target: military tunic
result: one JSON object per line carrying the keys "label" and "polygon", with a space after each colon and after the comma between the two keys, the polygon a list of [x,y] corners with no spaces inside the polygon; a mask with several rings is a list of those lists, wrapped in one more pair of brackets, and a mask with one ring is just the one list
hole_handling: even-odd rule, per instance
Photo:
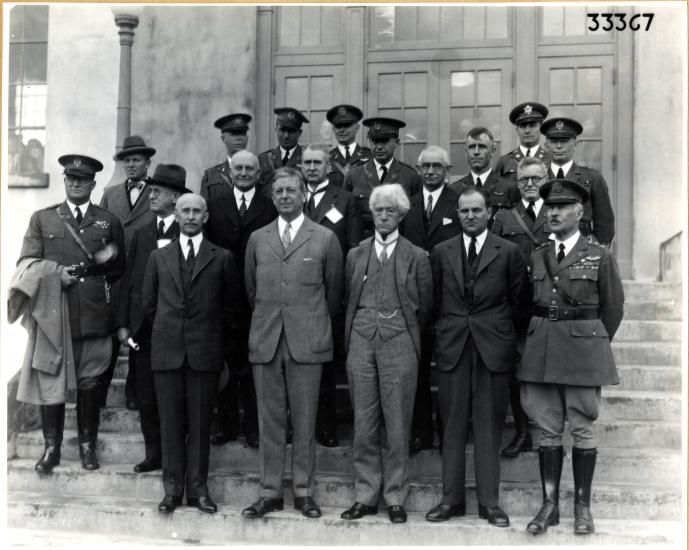
{"label": "military tunic", "polygon": [[200,189],[200,194],[207,202],[211,199],[227,192],[231,192],[233,186],[231,176],[229,161],[226,160],[222,163],[211,167],[205,170],[202,179]]}
{"label": "military tunic", "polygon": [[[517,180],[517,169],[519,162],[525,158],[521,151],[520,147],[518,147],[508,153],[500,157],[494,169],[498,176],[516,182]],[[551,157],[550,155],[543,147],[539,146],[537,152],[531,156],[542,161],[546,166],[550,163]]]}
{"label": "military tunic", "polygon": [[[125,245],[123,228],[116,216],[107,210],[91,203],[85,213],[81,225],[76,222],[67,203],[63,202],[35,212],[31,217],[23,242],[19,260],[26,258],[39,258],[52,260],[63,266],[77,265],[92,266],[92,275],[80,278],[65,291],[68,301],[71,335],[73,339],[110,336],[114,329],[113,318],[105,283],[111,284],[122,276],[125,266]],[[96,266],[89,260],[67,228],[65,222],[72,227],[90,253],[93,254],[109,243],[115,244],[118,252],[116,256],[100,266]]]}
{"label": "military tunic", "polygon": [[[283,167],[282,162],[282,153],[279,146],[275,148],[261,153],[257,156],[259,160],[260,176],[258,189],[268,198],[272,198],[272,191],[271,180],[276,170]],[[286,166],[301,171],[302,151],[302,147],[298,144],[289,158]]]}
{"label": "military tunic", "polygon": [[330,183],[338,187],[343,187],[345,177],[351,168],[357,166],[364,164],[373,158],[371,150],[366,147],[362,147],[356,144],[354,150],[350,155],[350,159],[348,163],[345,158],[341,153],[338,147],[333,148],[329,153],[329,169],[328,178]]}

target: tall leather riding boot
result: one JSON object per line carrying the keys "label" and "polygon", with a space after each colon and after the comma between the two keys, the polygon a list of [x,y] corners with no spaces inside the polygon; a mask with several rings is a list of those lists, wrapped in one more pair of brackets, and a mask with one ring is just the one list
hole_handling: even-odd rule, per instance
{"label": "tall leather riding boot", "polygon": [[46,405],[40,406],[40,412],[45,446],[43,455],[38,461],[35,466],[36,471],[43,474],[47,474],[52,472],[53,467],[60,464],[61,454],[61,445],[63,437],[65,410],[65,403],[56,405]]}
{"label": "tall leather riding boot", "polygon": [[99,463],[96,454],[96,445],[98,432],[100,411],[100,406],[102,395],[98,388],[86,390],[78,390],[77,395],[77,417],[79,448],[79,452],[83,468],[87,470],[94,470],[99,468]]}
{"label": "tall leather riding boot", "polygon": [[549,446],[545,447],[539,447],[539,463],[542,488],[543,503],[538,513],[527,526],[527,531],[535,535],[546,532],[549,525],[559,525],[559,488],[564,454],[562,446],[553,447]]}
{"label": "tall leather riding boot", "polygon": [[510,401],[514,422],[515,435],[511,442],[501,451],[501,456],[507,458],[516,458],[520,452],[531,450],[532,445],[532,439],[529,430],[529,418],[523,410],[521,405],[520,392],[520,380],[512,379],[509,386],[510,396]]}
{"label": "tall leather riding boot", "polygon": [[574,533],[579,535],[594,534],[594,522],[590,511],[591,491],[592,481],[595,468],[597,449],[587,449],[573,448],[572,458],[575,494],[574,517]]}

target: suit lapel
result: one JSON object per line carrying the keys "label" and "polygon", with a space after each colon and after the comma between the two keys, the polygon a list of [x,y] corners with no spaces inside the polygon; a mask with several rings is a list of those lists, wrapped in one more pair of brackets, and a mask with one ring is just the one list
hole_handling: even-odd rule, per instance
{"label": "suit lapel", "polygon": [[[552,264],[554,268],[553,273],[555,274],[567,268],[578,261],[583,257],[585,257],[588,251],[588,242],[581,234],[572,250],[568,253],[559,265],[555,256],[553,260]],[[553,245],[552,250],[554,256],[555,254],[555,248]]]}
{"label": "suit lapel", "polygon": [[477,269],[476,276],[478,277],[483,270],[497,257],[500,244],[495,238],[492,233],[488,230],[479,258],[479,264]]}
{"label": "suit lapel", "polygon": [[336,190],[332,184],[328,184],[320,201],[318,205],[316,215],[314,221],[319,224],[320,224],[325,217],[326,213],[330,210],[330,206],[334,204],[337,200],[338,194]]}
{"label": "suit lapel", "polygon": [[380,182],[375,164],[376,163],[372,160],[364,165],[364,172],[366,176],[366,180],[370,187],[373,188],[381,183]]}
{"label": "suit lapel", "polygon": [[[140,194],[136,202],[127,217],[127,222],[137,218],[147,212],[149,208],[149,201],[150,189],[149,185],[146,185]],[[126,183],[125,186],[125,201],[127,201],[126,192]]]}
{"label": "suit lapel", "polygon": [[[257,190],[247,210],[243,219],[241,219],[241,225],[246,226],[252,221],[262,212],[266,205],[260,192]],[[236,208],[236,201],[235,203],[235,210]],[[238,210],[237,213],[238,216]]]}
{"label": "suit lapel", "polygon": [[180,248],[180,244],[178,240],[174,240],[171,244],[162,249],[162,260],[166,267],[171,274],[176,285],[180,293],[184,295],[184,289],[181,277],[179,260],[182,253]]}
{"label": "suit lapel", "polygon": [[278,257],[283,258],[284,256],[284,249],[279,232],[279,227],[277,217],[268,227],[268,237],[267,241],[269,245],[273,250]]}
{"label": "suit lapel", "polygon": [[[439,227],[446,213],[457,207],[456,203],[448,189],[444,187],[438,199],[438,203],[433,210],[431,220],[429,224],[428,233],[429,236]],[[419,193],[420,196],[423,196],[423,193]]]}
{"label": "suit lapel", "polygon": [[[235,227],[239,227],[241,222],[235,199],[234,193],[232,190],[230,194],[224,193],[221,195],[221,199],[223,202],[223,214]],[[254,200],[258,194],[257,192],[254,196]],[[254,202],[252,199],[252,204]],[[247,212],[248,215],[248,209]]]}
{"label": "suit lapel", "polygon": [[463,234],[460,235],[449,240],[448,244],[451,250],[451,253],[448,258],[453,272],[458,282],[461,293],[464,297],[465,290],[463,268],[463,264],[465,251],[462,242]]}
{"label": "suit lapel", "polygon": [[388,172],[385,179],[385,183],[397,183],[399,178],[401,168],[400,167],[400,163],[397,159],[393,159]]}
{"label": "suit lapel", "polygon": [[[547,222],[546,211],[546,205],[542,204],[537,216],[534,222],[533,226],[533,230],[534,234],[539,229]],[[520,203],[521,205],[521,200]]]}
{"label": "suit lapel", "polygon": [[215,257],[216,251],[215,245],[212,245],[207,239],[203,239],[199,248],[199,251],[195,261],[193,274],[191,280],[192,283],[199,274],[213,259]]}
{"label": "suit lapel", "polygon": [[371,237],[361,242],[357,250],[357,254],[354,269],[351,295],[350,299],[350,303],[358,304],[365,280],[366,272],[373,246],[373,238]]}
{"label": "suit lapel", "polygon": [[395,254],[395,276],[398,295],[402,300],[403,293],[401,293],[401,289],[405,288],[405,282],[411,263],[410,249],[406,240],[400,236],[397,242]]}

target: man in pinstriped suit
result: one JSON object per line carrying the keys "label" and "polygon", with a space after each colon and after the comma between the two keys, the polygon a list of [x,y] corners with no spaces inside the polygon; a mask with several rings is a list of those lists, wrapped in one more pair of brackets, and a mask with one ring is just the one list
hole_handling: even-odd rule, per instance
{"label": "man in pinstriped suit", "polygon": [[207,481],[212,410],[220,372],[225,361],[229,362],[235,348],[236,329],[232,321],[238,318],[236,308],[240,301],[240,284],[237,269],[231,252],[216,246],[203,237],[202,229],[208,218],[206,203],[200,195],[186,194],[177,199],[175,218],[180,228],[180,239],[152,252],[145,274],[143,296],[145,310],[152,320],[151,367],[153,371],[161,424],[161,432],[164,497],[158,508],[161,513],[170,513],[181,504],[186,485],[187,504],[207,513],[216,513],[217,507],[208,494]]}

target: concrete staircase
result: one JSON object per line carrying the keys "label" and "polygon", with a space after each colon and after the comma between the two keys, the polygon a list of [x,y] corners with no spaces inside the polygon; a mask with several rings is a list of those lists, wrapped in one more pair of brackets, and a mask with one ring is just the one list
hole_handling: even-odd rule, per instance
{"label": "concrete staircase", "polygon": [[[240,441],[212,448],[209,487],[221,510],[209,517],[191,508],[181,507],[170,518],[159,515],[155,508],[162,495],[160,472],[133,474],[132,465],[143,458],[143,444],[138,425],[138,413],[124,409],[123,379],[126,372],[126,359],[119,366],[102,419],[99,440],[100,471],[84,472],[78,460],[74,407],[68,406],[61,464],[50,476],[41,477],[32,469],[43,445],[40,430],[19,434],[8,450],[8,524],[10,528],[97,533],[108,533],[115,537],[138,537],[140,541],[203,544],[252,543],[261,544],[398,545],[607,544],[677,544],[687,536],[681,529],[682,499],[682,447],[681,288],[677,285],[625,282],[627,301],[625,318],[613,344],[622,382],[620,386],[604,388],[601,418],[597,422],[600,439],[598,462],[595,476],[592,509],[596,524],[596,535],[583,539],[572,534],[573,488],[569,448],[563,470],[561,494],[561,524],[535,540],[524,528],[540,505],[537,453],[522,453],[517,459],[502,461],[501,503],[512,519],[509,529],[496,529],[477,517],[473,482],[469,481],[468,516],[437,525],[424,521],[425,512],[439,502],[441,491],[441,460],[437,450],[422,452],[411,459],[411,491],[405,506],[410,513],[408,524],[391,526],[384,511],[356,522],[341,521],[338,514],[353,502],[353,488],[350,427],[341,426],[341,447],[330,449],[318,446],[316,498],[325,512],[321,520],[307,520],[291,508],[291,490],[286,490],[286,509],[258,521],[243,520],[239,512],[256,498],[258,489],[258,452]],[[473,453],[468,449],[467,473],[473,478]],[[512,434],[506,429],[505,440]]]}

